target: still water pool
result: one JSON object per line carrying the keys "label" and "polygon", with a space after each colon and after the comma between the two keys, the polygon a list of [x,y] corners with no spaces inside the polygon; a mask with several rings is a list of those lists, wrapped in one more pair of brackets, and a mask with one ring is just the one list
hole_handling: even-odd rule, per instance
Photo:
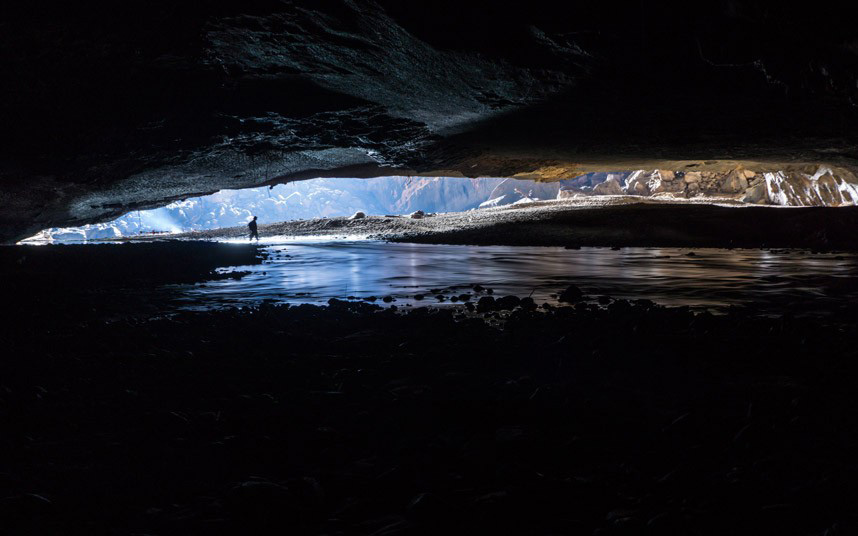
{"label": "still water pool", "polygon": [[[263,302],[324,304],[331,298],[375,298],[392,297],[396,306],[438,305],[437,293],[447,298],[470,292],[475,283],[494,290],[494,295],[532,296],[538,303],[556,303],[556,293],[572,283],[594,298],[605,295],[615,298],[649,299],[661,304],[718,310],[731,305],[747,305],[759,308],[761,312],[807,314],[836,312],[838,308],[851,306],[858,297],[858,255],[788,250],[641,248],[584,248],[577,250],[549,247],[467,246],[390,243],[361,240],[283,241],[264,244],[268,259],[263,265],[232,268],[250,273],[238,280],[228,279],[180,289],[179,302],[191,308],[252,305]],[[426,297],[420,301],[414,299],[419,293]]]}

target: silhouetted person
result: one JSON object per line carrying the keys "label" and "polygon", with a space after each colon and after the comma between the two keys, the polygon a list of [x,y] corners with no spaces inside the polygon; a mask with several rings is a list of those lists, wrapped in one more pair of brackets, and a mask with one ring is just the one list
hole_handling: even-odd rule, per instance
{"label": "silhouetted person", "polygon": [[248,227],[250,232],[250,238],[251,242],[255,236],[258,243],[259,239],[257,224],[257,216],[254,216],[252,220],[248,223]]}

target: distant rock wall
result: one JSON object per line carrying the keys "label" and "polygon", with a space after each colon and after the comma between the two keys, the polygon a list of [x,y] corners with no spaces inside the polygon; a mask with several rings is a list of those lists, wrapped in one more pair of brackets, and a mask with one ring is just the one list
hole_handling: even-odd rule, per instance
{"label": "distant rock wall", "polygon": [[688,198],[728,198],[751,204],[787,206],[837,206],[858,204],[858,178],[844,170],[834,171],[827,167],[819,167],[815,173],[809,174],[794,171],[758,173],[743,168],[739,168],[724,172],[701,171],[677,172],[666,170],[640,170],[622,173],[593,173],[565,183],[558,193],[558,199],[571,198],[590,195],[631,195],[651,197]]}

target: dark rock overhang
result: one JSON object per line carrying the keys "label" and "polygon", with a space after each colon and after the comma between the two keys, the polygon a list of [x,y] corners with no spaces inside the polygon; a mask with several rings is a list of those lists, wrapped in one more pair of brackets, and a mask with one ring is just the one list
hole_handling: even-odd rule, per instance
{"label": "dark rock overhang", "polygon": [[595,170],[665,169],[725,171],[738,166],[757,171],[805,169],[819,163],[854,171],[858,136],[858,36],[849,13],[835,3],[818,2],[800,7],[751,0],[648,3],[621,6],[609,3],[487,2],[256,1],[186,6],[163,2],[132,2],[110,9],[46,6],[33,1],[13,6],[0,28],[4,82],[0,90],[2,121],[0,161],[0,240],[15,240],[48,226],[90,222],[200,193],[319,176],[364,176],[419,173],[564,178]]}

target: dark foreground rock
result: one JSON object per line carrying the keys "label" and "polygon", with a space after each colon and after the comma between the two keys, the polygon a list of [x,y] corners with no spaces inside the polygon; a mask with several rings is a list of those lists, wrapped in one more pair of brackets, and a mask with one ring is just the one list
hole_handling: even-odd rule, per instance
{"label": "dark foreground rock", "polygon": [[125,287],[175,283],[192,283],[221,277],[216,270],[222,268],[260,264],[266,255],[253,244],[228,244],[198,241],[180,242],[86,245],[0,246],[0,278],[16,296],[24,296],[28,290],[35,292],[50,287],[63,291],[120,284]]}
{"label": "dark foreground rock", "polygon": [[333,301],[329,307],[264,305],[254,309],[179,314],[168,318],[102,318],[97,314],[67,317],[18,305],[19,314],[0,326],[4,349],[0,368],[0,525],[12,534],[69,533],[225,534],[229,533],[430,534],[845,534],[858,530],[854,509],[858,493],[856,323],[763,318],[741,309],[720,317],[616,299],[604,310],[590,304],[535,310],[529,302],[505,315],[501,330],[456,309],[420,308],[407,314],[370,304]]}

